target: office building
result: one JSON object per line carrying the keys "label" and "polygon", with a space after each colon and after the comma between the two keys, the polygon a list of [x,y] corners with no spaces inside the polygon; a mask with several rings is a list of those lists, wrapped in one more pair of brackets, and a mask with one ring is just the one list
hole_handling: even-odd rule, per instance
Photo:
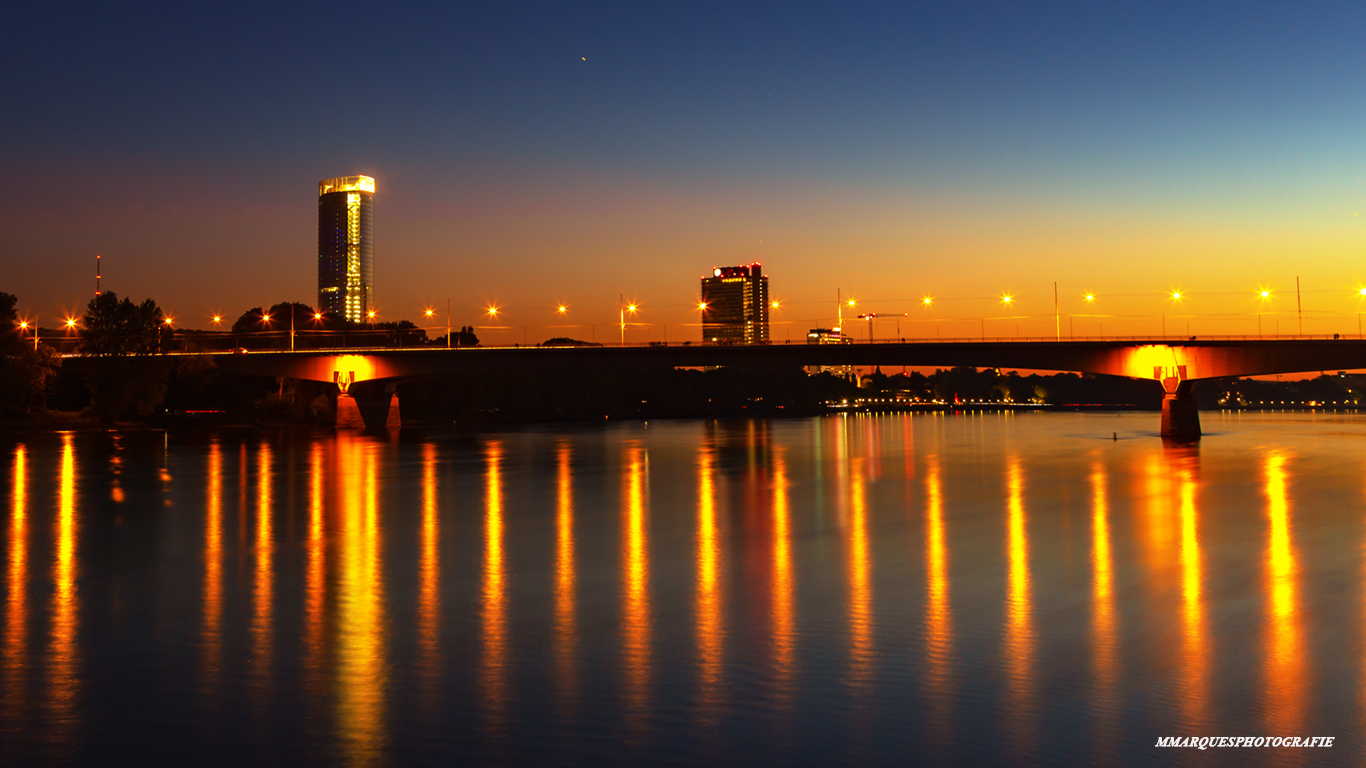
{"label": "office building", "polygon": [[354,323],[364,322],[374,307],[373,280],[373,213],[374,179],[366,176],[352,176],[324,180],[319,183],[318,276],[318,310],[331,316],[340,316]]}
{"label": "office building", "polygon": [[[807,344],[844,344],[851,343],[852,339],[842,333],[842,328],[817,328],[809,330],[807,337]],[[848,365],[834,366],[815,365],[806,367],[807,373],[813,375],[820,373],[830,373],[843,378],[852,378],[854,371],[853,367]]]}
{"label": "office building", "polygon": [[769,317],[768,278],[762,274],[760,263],[756,262],[747,266],[719,267],[713,269],[713,275],[701,279],[701,309],[703,324],[703,342],[725,344],[745,344],[766,343],[769,339]]}

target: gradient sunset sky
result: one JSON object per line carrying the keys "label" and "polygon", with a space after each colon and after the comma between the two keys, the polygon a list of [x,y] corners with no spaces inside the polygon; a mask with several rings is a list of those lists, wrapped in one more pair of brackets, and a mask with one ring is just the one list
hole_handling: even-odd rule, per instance
{"label": "gradient sunset sky", "polygon": [[[316,301],[316,182],[360,173],[376,177],[376,298],[383,318],[421,320],[422,308],[454,305],[454,323],[516,327],[480,333],[491,341],[564,335],[615,339],[619,294],[642,306],[631,339],[696,339],[698,278],[715,266],[762,260],[780,305],[771,336],[779,340],[834,321],[837,288],[863,311],[904,313],[903,336],[977,336],[1054,333],[1053,281],[1058,282],[1064,334],[1156,334],[1162,321],[1194,333],[1247,333],[1295,330],[1295,277],[1301,278],[1305,333],[1356,332],[1366,268],[1366,5],[1109,4],[483,3],[412,5],[332,2],[324,4],[22,4],[3,13],[0,220],[0,289],[19,295],[21,310],[46,324],[83,307],[93,291],[94,254],[104,255],[106,291],[156,300],[189,327],[283,300]],[[505,308],[497,323],[480,316],[490,302]],[[568,321],[555,320],[556,303],[569,304]]]}

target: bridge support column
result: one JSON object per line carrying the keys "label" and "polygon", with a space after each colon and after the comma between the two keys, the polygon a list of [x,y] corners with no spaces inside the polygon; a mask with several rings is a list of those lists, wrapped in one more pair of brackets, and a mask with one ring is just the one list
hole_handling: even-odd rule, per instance
{"label": "bridge support column", "polygon": [[351,384],[348,388],[348,393],[354,400],[366,430],[378,430],[390,426],[399,426],[398,413],[394,399],[397,383],[392,381],[372,380]]}
{"label": "bridge support column", "polygon": [[1160,434],[1164,438],[1187,441],[1199,440],[1202,434],[1196,402],[1193,392],[1194,381],[1170,378],[1163,381],[1165,394],[1162,405]]}

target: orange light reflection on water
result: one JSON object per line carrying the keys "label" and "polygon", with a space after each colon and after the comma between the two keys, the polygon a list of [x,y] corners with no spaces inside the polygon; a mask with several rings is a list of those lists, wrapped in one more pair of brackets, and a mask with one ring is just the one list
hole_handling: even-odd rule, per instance
{"label": "orange light reflection on water", "polygon": [[1016,739],[1022,743],[1031,739],[1032,723],[1029,719],[1033,711],[1033,660],[1035,639],[1032,618],[1032,603],[1029,546],[1024,505],[1024,479],[1018,460],[1013,454],[1007,464],[1007,581],[1005,639],[1004,645],[1010,725]]}
{"label": "orange light reflection on water", "polygon": [[953,648],[953,620],[950,597],[949,565],[942,506],[942,489],[941,472],[937,455],[927,457],[925,482],[926,496],[926,629],[927,682],[932,703],[933,729],[941,737],[947,731],[951,704],[950,676]]}
{"label": "orange light reflection on water", "polygon": [[12,727],[19,724],[26,711],[28,664],[27,586],[28,580],[27,479],[28,475],[26,447],[22,444],[15,447],[11,480],[11,511],[7,558],[7,593],[3,659],[4,686],[0,701],[0,720]]}
{"label": "orange light reflection on water", "polygon": [[850,650],[849,683],[858,690],[867,685],[870,680],[873,667],[873,629],[871,569],[866,515],[867,495],[866,460],[862,456],[849,461],[849,489],[848,568]]}
{"label": "orange light reflection on water", "polygon": [[56,744],[63,745],[74,723],[74,713],[79,682],[77,675],[78,658],[77,639],[78,624],[77,563],[76,559],[77,535],[76,489],[77,475],[73,433],[62,433],[63,444],[60,462],[58,498],[55,537],[56,550],[53,565],[54,590],[52,598],[50,640],[46,688]]}
{"label": "orange light reflection on water", "polygon": [[1306,693],[1303,646],[1297,592],[1298,565],[1291,533],[1291,514],[1287,488],[1288,473],[1285,468],[1289,458],[1283,451],[1273,450],[1266,457],[1264,471],[1269,529],[1265,568],[1268,603],[1266,646],[1266,725],[1269,733],[1298,734],[1303,727]]}
{"label": "orange light reflection on water", "polygon": [[210,443],[206,476],[206,513],[204,537],[204,561],[203,608],[201,643],[203,654],[203,690],[211,694],[216,687],[220,670],[222,602],[222,449],[216,440]]}
{"label": "orange light reflection on water", "polygon": [[1106,470],[1100,462],[1093,462],[1090,477],[1092,495],[1092,668],[1095,690],[1096,741],[1100,752],[1111,758],[1117,736],[1119,707],[1116,698],[1118,672],[1117,631],[1114,600],[1114,570],[1109,521],[1108,484]]}
{"label": "orange light reflection on water", "polygon": [[649,565],[647,517],[648,456],[644,448],[634,442],[627,447],[624,498],[624,604],[623,649],[628,727],[634,730],[643,729],[648,708],[652,650],[649,584]]}
{"label": "orange light reflection on water", "polygon": [[272,449],[268,443],[262,442],[257,451],[257,497],[256,514],[254,608],[251,630],[253,644],[252,663],[252,679],[258,706],[265,706],[269,696],[273,643],[273,561],[272,498]]}
{"label": "orange light reflection on water", "polygon": [[422,462],[422,491],[421,550],[419,565],[419,604],[418,627],[420,655],[419,664],[424,680],[430,685],[434,683],[439,670],[439,612],[440,562],[439,535],[440,531],[436,445],[430,443],[423,445]]}
{"label": "orange light reflection on water", "polygon": [[704,711],[710,711],[717,703],[717,689],[720,680],[722,664],[722,624],[718,572],[719,548],[717,540],[716,495],[714,472],[714,451],[708,442],[700,447],[697,465],[698,477],[698,513],[696,539],[696,633],[701,705]]}
{"label": "orange light reflection on water", "polygon": [[384,632],[382,545],[378,503],[378,459],[375,445],[355,439],[345,447],[343,464],[349,471],[339,477],[345,488],[338,533],[340,541],[339,559],[337,645],[338,735],[348,762],[356,766],[381,763],[386,739],[385,722],[386,652]]}
{"label": "orange light reflection on water", "polygon": [[1183,652],[1180,690],[1185,723],[1192,732],[1198,732],[1208,724],[1209,653],[1203,594],[1202,556],[1198,535],[1197,479],[1194,452],[1181,453],[1175,474],[1178,480],[1179,504]]}
{"label": "orange light reflection on water", "polygon": [[310,450],[309,489],[309,512],[306,548],[307,556],[305,578],[305,638],[306,665],[311,683],[316,686],[321,682],[325,625],[326,552],[325,541],[325,470],[323,445],[315,441]]}
{"label": "orange light reflection on water", "polygon": [[556,670],[562,710],[567,708],[576,685],[575,660],[577,652],[575,548],[574,526],[572,447],[562,440],[557,446],[557,477],[555,589]]}
{"label": "orange light reflection on water", "polygon": [[503,728],[506,702],[505,683],[506,647],[506,606],[503,540],[503,506],[501,465],[503,454],[502,443],[491,440],[486,447],[486,460],[485,559],[483,569],[482,621],[483,625],[483,659],[482,682],[486,713],[490,721],[490,730],[499,731]]}
{"label": "orange light reflection on water", "polygon": [[780,699],[786,703],[795,693],[793,685],[793,667],[795,648],[794,594],[795,590],[791,549],[791,530],[788,473],[784,447],[779,446],[774,448],[773,463],[773,569],[772,586],[773,590],[771,614],[773,629],[775,684]]}

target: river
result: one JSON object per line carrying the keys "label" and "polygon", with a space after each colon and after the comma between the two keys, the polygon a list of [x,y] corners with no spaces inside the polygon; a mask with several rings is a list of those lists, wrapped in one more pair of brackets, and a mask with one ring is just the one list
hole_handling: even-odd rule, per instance
{"label": "river", "polygon": [[[635,422],[509,429],[405,431],[382,436],[300,430],[0,434],[4,481],[0,622],[0,751],[7,765],[66,763],[351,765],[548,764],[1213,764],[1360,764],[1366,700],[1366,418],[1351,414],[1204,413],[1205,439],[1197,446],[1163,445],[1154,413],[938,414],[772,420]],[[1332,749],[1155,749],[1160,736],[1335,736]]]}

